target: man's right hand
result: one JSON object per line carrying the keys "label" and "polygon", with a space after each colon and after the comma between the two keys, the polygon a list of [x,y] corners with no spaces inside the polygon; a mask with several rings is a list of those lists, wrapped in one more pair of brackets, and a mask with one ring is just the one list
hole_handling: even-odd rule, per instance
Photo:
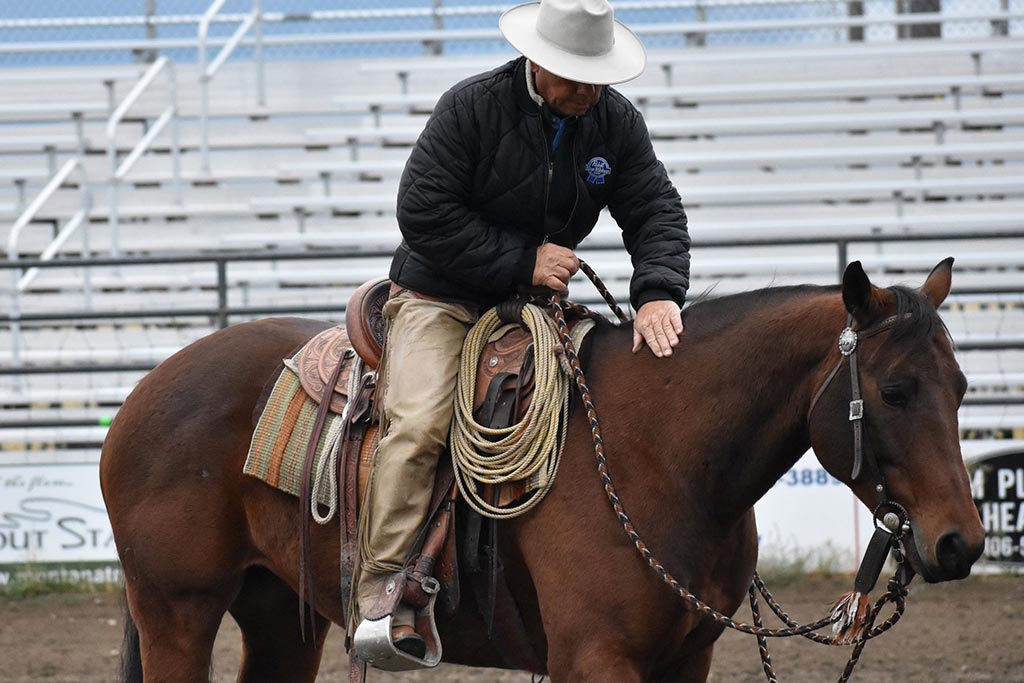
{"label": "man's right hand", "polygon": [[551,243],[544,243],[538,249],[532,282],[533,286],[540,286],[561,292],[566,290],[570,279],[579,269],[579,261],[573,251],[564,247]]}

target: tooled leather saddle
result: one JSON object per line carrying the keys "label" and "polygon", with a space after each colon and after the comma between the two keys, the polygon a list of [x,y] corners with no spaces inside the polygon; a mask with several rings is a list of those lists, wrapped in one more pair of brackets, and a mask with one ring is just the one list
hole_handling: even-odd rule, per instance
{"label": "tooled leather saddle", "polygon": [[[309,556],[309,506],[314,452],[328,411],[345,416],[338,468],[341,535],[341,593],[346,619],[351,607],[353,574],[358,551],[357,524],[359,505],[365,499],[370,463],[379,431],[372,404],[376,391],[373,371],[380,364],[385,336],[382,308],[390,293],[391,283],[386,277],[365,283],[350,297],[344,324],[324,330],[304,346],[293,366],[306,393],[320,406],[303,471],[300,553],[300,606],[313,603]],[[435,590],[444,614],[453,614],[460,601],[455,525],[455,503],[458,493],[450,458],[442,458],[434,485],[428,524],[420,535],[415,555],[409,560],[403,600],[416,608],[426,605]],[[488,344],[478,364],[474,417],[479,423],[497,427],[509,425],[528,408],[534,389],[532,338],[526,327],[512,327],[502,336]],[[503,585],[495,587],[494,571],[480,583],[490,584],[488,597],[477,596],[492,635],[498,635],[500,647],[511,665],[530,670],[542,670],[543,665],[527,639],[512,597]],[[525,488],[508,487],[493,494],[499,503],[509,503],[525,494]],[[470,571],[479,571],[481,563],[473,548],[462,556]],[[470,543],[480,543],[481,524],[478,518],[468,523]],[[496,549],[485,547],[481,553],[489,556],[483,563],[496,570]],[[432,634],[417,627],[430,649]],[[351,373],[360,372],[360,362],[367,372],[354,380]]]}

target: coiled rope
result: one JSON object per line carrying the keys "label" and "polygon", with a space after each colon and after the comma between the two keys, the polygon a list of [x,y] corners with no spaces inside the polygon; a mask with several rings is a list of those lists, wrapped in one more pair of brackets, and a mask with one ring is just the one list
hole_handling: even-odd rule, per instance
{"label": "coiled rope", "polygon": [[[563,364],[564,353],[555,321],[536,305],[525,304],[521,318],[532,335],[535,366],[535,387],[532,400],[521,420],[505,428],[491,428],[476,422],[473,415],[477,363],[492,335],[504,325],[494,308],[485,313],[466,337],[461,357],[454,418],[450,435],[450,444],[458,486],[467,503],[478,513],[488,518],[507,519],[521,515],[539,504],[553,484],[566,439],[570,392],[569,366]],[[483,485],[497,485],[518,480],[533,480],[538,487],[530,497],[515,506],[500,507],[484,498]],[[593,324],[593,320],[584,320],[573,330],[572,338],[578,343]]]}

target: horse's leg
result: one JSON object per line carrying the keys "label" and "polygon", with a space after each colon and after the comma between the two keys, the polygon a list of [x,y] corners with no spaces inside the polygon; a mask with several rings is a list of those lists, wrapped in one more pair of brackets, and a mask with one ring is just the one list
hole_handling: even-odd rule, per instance
{"label": "horse's leg", "polygon": [[688,657],[679,669],[671,674],[665,675],[658,678],[658,683],[706,683],[710,671],[714,646],[712,644]]}
{"label": "horse's leg", "polygon": [[621,650],[619,643],[596,640],[588,640],[566,643],[560,647],[553,644],[548,664],[551,683],[643,683],[643,667],[631,654]]}
{"label": "horse's leg", "polygon": [[239,683],[294,681],[298,683],[314,681],[318,672],[323,646],[331,622],[316,614],[316,640],[312,638],[307,621],[306,642],[302,641],[298,613],[298,597],[290,587],[270,572],[261,568],[252,568],[248,572],[241,592],[229,611],[241,628],[243,636],[243,659],[238,679]]}
{"label": "horse's leg", "polygon": [[129,583],[126,587],[127,598],[132,615],[138,627],[144,681],[148,683],[184,683],[209,680],[212,652],[219,625],[238,587],[206,592],[166,592],[153,585],[133,585]]}

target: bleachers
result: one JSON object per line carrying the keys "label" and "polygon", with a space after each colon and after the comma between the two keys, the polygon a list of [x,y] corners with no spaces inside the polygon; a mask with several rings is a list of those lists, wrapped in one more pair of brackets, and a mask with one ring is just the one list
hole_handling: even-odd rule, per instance
{"label": "bleachers", "polygon": [[[728,293],[773,284],[836,283],[839,241],[880,282],[917,283],[942,256],[957,256],[955,287],[965,292],[951,297],[944,312],[977,403],[962,408],[961,431],[972,436],[1024,436],[1024,66],[1024,39],[1012,36],[985,40],[925,40],[854,44],[715,47],[652,51],[645,76],[621,88],[643,111],[657,150],[685,201],[694,242],[692,292]],[[267,63],[267,105],[255,102],[251,62],[228,62],[210,91],[210,171],[201,167],[199,90],[195,65],[175,63],[183,197],[175,201],[170,134],[162,132],[118,189],[118,248],[131,258],[200,253],[230,258],[221,275],[213,261],[43,270],[17,301],[22,316],[17,361],[28,368],[104,366],[104,372],[0,373],[0,463],[38,461],[37,448],[48,449],[54,460],[93,461],[108,419],[147,367],[216,328],[221,303],[235,310],[231,323],[280,307],[317,308],[317,317],[339,319],[350,292],[365,280],[383,273],[400,235],[393,216],[398,176],[435,100],[451,82],[502,63],[508,54],[486,56]],[[87,229],[91,254],[106,255],[114,248],[106,125],[111,113],[144,71],[144,66],[0,70],[0,221],[10,225],[65,160],[79,155],[93,195]],[[616,226],[606,213],[580,251],[624,300],[631,269]],[[41,255],[58,227],[82,207],[77,180],[55,191],[18,242],[18,258]],[[156,83],[133,107],[112,141],[122,160],[167,105],[167,89]],[[305,252],[312,260],[244,260],[245,254]],[[43,319],[90,309],[137,317]],[[596,306],[597,294],[582,279],[573,285],[573,298]],[[0,342],[0,369],[15,363],[15,346]],[[81,240],[72,236],[60,251],[63,258],[81,255]],[[0,296],[11,301],[9,272],[0,273]],[[927,237],[917,242],[871,241],[902,236]],[[10,321],[0,324],[0,340],[13,336]],[[663,35],[672,28],[660,25],[645,35]],[[182,314],[145,315],[160,308]]]}

